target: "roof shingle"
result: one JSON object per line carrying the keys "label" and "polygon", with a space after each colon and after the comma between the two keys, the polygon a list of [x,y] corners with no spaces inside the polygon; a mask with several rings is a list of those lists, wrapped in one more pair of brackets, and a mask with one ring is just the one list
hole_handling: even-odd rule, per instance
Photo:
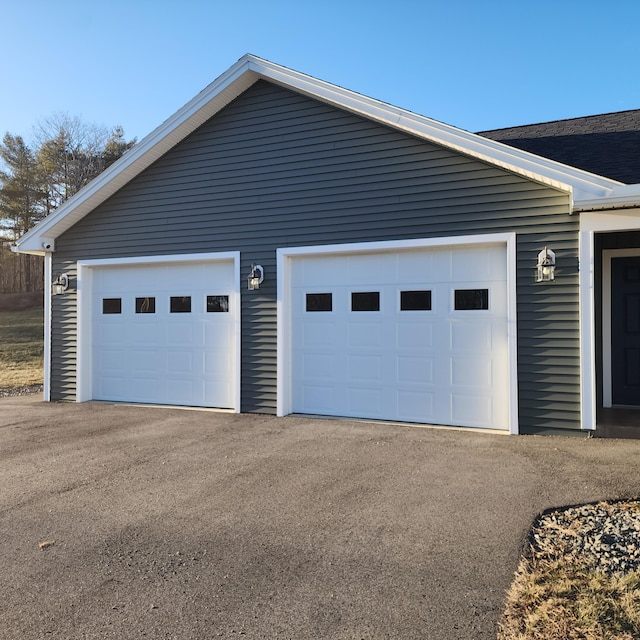
{"label": "roof shingle", "polygon": [[480,132],[478,135],[578,168],[628,184],[640,184],[640,109],[625,111]]}

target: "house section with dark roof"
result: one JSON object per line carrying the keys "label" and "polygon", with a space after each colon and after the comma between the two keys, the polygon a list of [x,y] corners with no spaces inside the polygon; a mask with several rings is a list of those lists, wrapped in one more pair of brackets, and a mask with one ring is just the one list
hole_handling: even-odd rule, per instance
{"label": "house section with dark roof", "polygon": [[481,136],[506,144],[519,149],[628,184],[640,184],[640,109],[617,112],[479,132]]}

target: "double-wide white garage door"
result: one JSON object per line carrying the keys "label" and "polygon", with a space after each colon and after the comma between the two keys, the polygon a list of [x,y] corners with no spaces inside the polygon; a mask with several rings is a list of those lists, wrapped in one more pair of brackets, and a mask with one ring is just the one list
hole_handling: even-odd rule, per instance
{"label": "double-wide white garage door", "polygon": [[91,353],[92,399],[175,405],[231,408],[235,407],[236,367],[236,317],[234,265],[232,261],[204,261],[192,263],[168,263],[102,267],[91,268],[92,300]]}
{"label": "double-wide white garage door", "polygon": [[424,249],[398,252],[342,255],[310,255],[291,258],[291,403],[293,412],[502,429],[509,429],[509,380],[506,246],[502,244]]}

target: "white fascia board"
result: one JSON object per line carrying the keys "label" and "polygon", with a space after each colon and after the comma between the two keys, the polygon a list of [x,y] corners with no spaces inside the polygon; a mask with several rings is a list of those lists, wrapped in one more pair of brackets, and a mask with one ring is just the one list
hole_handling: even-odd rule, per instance
{"label": "white fascia board", "polygon": [[594,211],[610,209],[631,208],[636,208],[640,207],[640,184],[634,184],[630,185],[622,185],[615,187],[611,193],[603,197],[578,198],[574,199],[574,211]]}
{"label": "white fascia board", "polygon": [[42,238],[55,239],[112,195],[261,78],[327,103],[502,168],[530,179],[572,194],[574,198],[599,197],[607,195],[621,183],[546,159],[407,111],[247,54],[79,192],[17,241],[17,252],[43,254]]}
{"label": "white fascia board", "polygon": [[640,229],[640,207],[635,208],[613,208],[606,210],[589,210],[583,211],[580,215],[580,232],[592,232],[596,233],[601,232],[628,231],[636,230]]}

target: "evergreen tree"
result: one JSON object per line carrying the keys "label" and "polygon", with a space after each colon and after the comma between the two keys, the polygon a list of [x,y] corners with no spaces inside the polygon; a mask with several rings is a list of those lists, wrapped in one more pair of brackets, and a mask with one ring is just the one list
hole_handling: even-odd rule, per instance
{"label": "evergreen tree", "polygon": [[0,145],[0,157],[7,169],[0,172],[0,227],[3,231],[4,239],[14,240],[29,230],[37,221],[43,217],[41,206],[43,192],[41,186],[36,158],[21,136],[13,136],[7,132]]}
{"label": "evergreen tree", "polygon": [[[0,145],[0,254],[4,272],[8,263],[15,265],[17,270],[11,279],[14,291],[27,291],[42,286],[42,278],[31,271],[32,256],[17,256],[9,252],[9,245],[76,193],[116,160],[134,144],[136,140],[126,141],[122,127],[117,126],[110,130],[81,122],[80,118],[57,114],[37,127],[34,147],[30,147],[22,137],[6,133]],[[6,290],[8,278],[3,277],[0,286]]]}

